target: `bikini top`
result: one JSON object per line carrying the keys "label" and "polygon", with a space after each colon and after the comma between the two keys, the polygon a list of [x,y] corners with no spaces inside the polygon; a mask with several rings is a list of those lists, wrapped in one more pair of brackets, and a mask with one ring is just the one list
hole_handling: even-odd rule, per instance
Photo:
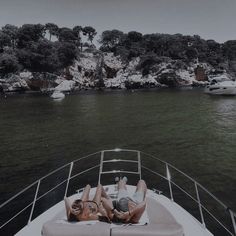
{"label": "bikini top", "polygon": [[93,201],[87,200],[89,201],[84,201],[82,202],[83,206],[82,211],[87,208],[90,212],[91,213],[97,213],[99,211],[99,207],[97,203],[94,201]]}

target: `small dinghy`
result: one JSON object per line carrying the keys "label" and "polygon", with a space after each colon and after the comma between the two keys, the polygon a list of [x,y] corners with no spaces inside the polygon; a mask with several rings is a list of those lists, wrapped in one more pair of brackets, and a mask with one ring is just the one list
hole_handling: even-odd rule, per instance
{"label": "small dinghy", "polygon": [[56,91],[58,90],[54,91],[52,95],[51,94],[51,98],[60,100],[64,98],[65,98],[65,94],[60,91]]}
{"label": "small dinghy", "polygon": [[[235,225],[236,214],[215,196],[207,190],[200,184],[190,177],[170,164],[157,158],[152,155],[136,150],[118,149],[104,150],[86,156],[73,161],[61,167],[41,178],[8,200],[0,206],[0,214],[1,218],[0,231],[0,235],[35,236],[128,236],[199,236],[234,236],[236,233],[236,223]],[[130,195],[136,191],[136,183],[142,179],[146,182],[147,186],[146,197],[146,207],[138,223],[132,224],[124,223],[120,224],[103,222],[94,220],[88,221],[72,222],[68,221],[65,206],[64,198],[68,199],[72,202],[81,198],[83,190],[80,188],[89,183],[92,187],[90,190],[91,199],[94,195],[98,184],[102,184],[108,196],[116,201],[118,193],[117,179],[124,179],[124,176],[128,177],[127,190]]]}

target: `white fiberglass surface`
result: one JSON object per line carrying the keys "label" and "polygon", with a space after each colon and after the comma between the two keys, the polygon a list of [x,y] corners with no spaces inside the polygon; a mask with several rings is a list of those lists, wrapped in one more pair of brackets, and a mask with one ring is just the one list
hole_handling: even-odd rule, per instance
{"label": "white fiberglass surface", "polygon": [[[201,225],[199,221],[198,221],[191,215],[181,207],[177,204],[166,197],[155,193],[151,190],[148,190],[147,197],[151,197],[157,201],[162,205],[169,211],[179,224],[181,224],[184,230],[184,236],[214,236],[210,232]],[[41,230],[44,223],[52,219],[53,217],[64,209],[64,201],[62,201],[57,204],[42,214],[16,234],[16,236],[41,236]],[[115,185],[110,185],[105,187],[108,189],[108,194],[114,194],[116,190]],[[136,187],[134,186],[127,185],[128,190],[131,195],[134,192]],[[76,194],[70,197],[71,201],[80,197],[81,193],[80,194]],[[95,195],[95,188],[91,188],[91,196]]]}

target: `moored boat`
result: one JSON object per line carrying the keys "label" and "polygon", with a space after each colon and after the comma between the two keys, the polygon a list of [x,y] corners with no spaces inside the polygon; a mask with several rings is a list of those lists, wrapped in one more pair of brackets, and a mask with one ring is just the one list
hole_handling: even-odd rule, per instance
{"label": "moored boat", "polygon": [[209,94],[218,95],[236,95],[236,82],[234,81],[228,81],[218,82],[213,80],[205,89],[205,92]]}

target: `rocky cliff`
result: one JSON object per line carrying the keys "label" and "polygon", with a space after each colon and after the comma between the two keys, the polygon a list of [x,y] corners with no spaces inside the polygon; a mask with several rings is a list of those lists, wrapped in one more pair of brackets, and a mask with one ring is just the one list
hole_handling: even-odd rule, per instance
{"label": "rocky cliff", "polygon": [[[150,88],[172,87],[191,86],[204,86],[208,81],[200,81],[196,80],[196,71],[197,67],[201,67],[205,74],[208,80],[215,78],[219,80],[231,80],[233,77],[224,70],[215,70],[210,64],[204,63],[191,62],[187,63],[180,60],[175,60],[165,57],[158,58],[154,63],[139,57],[134,57],[129,61],[125,61],[111,53],[103,53],[94,49],[94,51],[81,53],[71,66],[61,75],[56,75],[48,73],[34,73],[26,71],[18,74],[11,74],[0,79],[0,92],[37,91],[48,92],[56,90],[67,92],[75,90],[86,89],[106,88],[109,89],[127,89]],[[146,62],[145,66],[142,65]]]}

